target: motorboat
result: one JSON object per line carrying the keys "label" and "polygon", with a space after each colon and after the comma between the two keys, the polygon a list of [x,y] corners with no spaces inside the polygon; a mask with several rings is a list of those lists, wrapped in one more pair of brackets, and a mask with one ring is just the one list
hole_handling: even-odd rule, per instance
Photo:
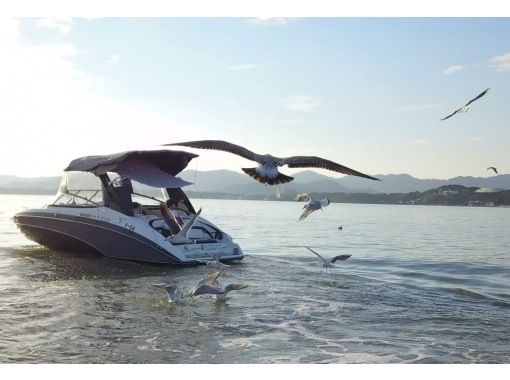
{"label": "motorboat", "polygon": [[242,250],[227,233],[200,215],[201,210],[196,211],[182,188],[191,184],[176,176],[198,155],[187,152],[164,150],[130,151],[110,155],[81,157],[72,161],[64,171],[55,199],[49,204],[41,208],[24,210],[16,214],[13,219],[20,231],[29,239],[51,249],[69,251],[92,252],[112,258],[170,264],[191,264],[204,263],[210,260],[230,261],[244,259]]}

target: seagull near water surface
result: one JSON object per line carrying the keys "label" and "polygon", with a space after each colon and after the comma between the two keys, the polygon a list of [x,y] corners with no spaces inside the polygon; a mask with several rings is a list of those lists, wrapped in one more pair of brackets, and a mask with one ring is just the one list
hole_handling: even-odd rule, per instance
{"label": "seagull near water surface", "polygon": [[150,285],[162,289],[167,293],[169,303],[176,303],[181,302],[187,299],[191,299],[193,292],[201,286],[205,284],[216,287],[220,286],[218,279],[220,272],[216,272],[212,274],[202,278],[198,282],[192,290],[186,293],[184,293],[177,288],[177,285],[171,284],[159,283]]}
{"label": "seagull near water surface", "polygon": [[453,116],[458,113],[466,113],[469,109],[469,105],[475,101],[486,95],[490,88],[488,88],[474,98],[472,99],[463,106],[456,110],[454,112],[447,116],[439,120],[441,121],[445,120]]}
{"label": "seagull near water surface", "polygon": [[293,180],[294,178],[278,172],[278,167],[286,165],[290,168],[320,168],[329,170],[344,174],[356,176],[376,180],[380,180],[324,158],[313,156],[294,156],[283,158],[278,157],[267,154],[262,155],[253,152],[241,146],[220,140],[200,140],[198,141],[193,141],[177,143],[163,144],[165,146],[185,146],[193,148],[216,150],[224,151],[238,155],[249,160],[257,162],[259,165],[254,168],[241,168],[245,173],[259,182],[266,185],[277,185],[287,183]]}
{"label": "seagull near water surface", "polygon": [[325,270],[327,275],[327,270],[333,268],[335,262],[340,260],[342,261],[346,260],[353,255],[347,254],[338,255],[329,260],[328,260],[324,258],[318,253],[310,248],[306,246],[304,247],[306,248],[317,256],[322,260],[323,264],[322,266],[326,269]]}
{"label": "seagull near water surface", "polygon": [[297,201],[304,201],[308,202],[302,207],[305,209],[301,215],[298,221],[302,221],[303,220],[314,211],[321,210],[330,204],[330,200],[326,197],[320,200],[316,200],[307,194],[298,194],[295,199]]}

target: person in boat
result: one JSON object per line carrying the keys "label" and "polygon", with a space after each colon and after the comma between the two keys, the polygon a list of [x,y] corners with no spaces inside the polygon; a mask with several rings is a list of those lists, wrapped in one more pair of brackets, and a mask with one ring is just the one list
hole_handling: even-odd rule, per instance
{"label": "person in boat", "polygon": [[161,204],[160,208],[162,217],[166,224],[169,228],[173,235],[175,235],[181,231],[182,227],[182,219],[178,215],[176,210],[177,206],[177,202],[170,199],[169,198],[166,202]]}

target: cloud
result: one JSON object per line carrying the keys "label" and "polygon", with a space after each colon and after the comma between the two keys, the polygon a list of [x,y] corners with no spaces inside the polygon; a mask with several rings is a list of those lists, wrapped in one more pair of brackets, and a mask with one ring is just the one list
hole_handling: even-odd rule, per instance
{"label": "cloud", "polygon": [[293,111],[309,111],[321,105],[312,98],[313,97],[307,96],[288,96],[290,97],[279,99],[278,101],[286,110]]}
{"label": "cloud", "polygon": [[481,142],[483,141],[481,137],[477,136],[469,136],[468,139],[469,141],[474,142]]}
{"label": "cloud", "polygon": [[107,63],[111,64],[115,64],[120,61],[120,56],[117,54],[113,54],[108,58]]}
{"label": "cloud", "polygon": [[39,27],[53,29],[57,29],[61,34],[65,34],[69,33],[71,29],[72,19],[70,18],[45,18],[41,19],[38,19],[35,24]]}
{"label": "cloud", "polygon": [[452,75],[458,72],[463,70],[464,68],[463,66],[459,65],[453,65],[444,70],[443,73],[445,75]]}
{"label": "cloud", "polygon": [[248,22],[254,24],[264,26],[281,26],[286,25],[297,20],[297,18],[281,17],[260,17],[258,18],[253,18],[248,20]]}
{"label": "cloud", "polygon": [[430,142],[428,139],[416,139],[412,141],[413,144],[418,145],[422,145],[426,144]]}
{"label": "cloud", "polygon": [[510,53],[506,53],[506,54],[499,56],[494,57],[490,59],[487,61],[488,67],[495,70],[496,71],[510,71]]}
{"label": "cloud", "polygon": [[261,66],[257,64],[242,64],[238,65],[234,65],[227,67],[228,70],[235,71],[245,71],[254,70],[260,68]]}

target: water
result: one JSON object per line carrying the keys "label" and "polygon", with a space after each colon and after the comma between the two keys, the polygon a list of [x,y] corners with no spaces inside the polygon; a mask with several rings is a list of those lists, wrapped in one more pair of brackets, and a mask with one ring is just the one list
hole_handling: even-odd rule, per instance
{"label": "water", "polygon": [[[194,200],[194,206],[204,205],[204,215],[231,234],[244,250],[247,258],[225,271],[223,282],[244,282],[250,287],[233,294],[226,303],[219,303],[210,298],[198,298],[190,304],[172,305],[166,301],[164,293],[149,284],[169,281],[187,290],[201,277],[212,272],[203,266],[185,268],[153,265],[106,259],[98,256],[48,251],[25,239],[10,220],[13,213],[27,207],[38,207],[48,202],[52,197],[0,195],[0,362],[49,363],[510,363],[510,260],[510,208],[482,208],[333,204],[298,223],[301,204],[289,202]],[[348,261],[337,263],[332,276],[325,276],[317,259],[302,246],[308,245],[326,257],[346,252],[353,255]]]}

